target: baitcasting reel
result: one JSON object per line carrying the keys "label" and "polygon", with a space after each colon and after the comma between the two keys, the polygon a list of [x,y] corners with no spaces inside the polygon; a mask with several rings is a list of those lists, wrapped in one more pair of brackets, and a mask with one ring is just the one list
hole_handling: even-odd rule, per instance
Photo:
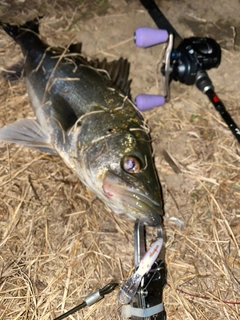
{"label": "baitcasting reel", "polygon": [[[167,70],[170,74],[170,81],[173,80],[178,81],[187,85],[194,85],[198,71],[206,70],[210,70],[212,68],[216,68],[219,66],[221,59],[221,49],[218,43],[214,39],[208,38],[191,37],[183,40],[177,49],[173,49],[170,56],[170,71]],[[162,66],[161,71],[164,76],[166,72],[166,66]]]}
{"label": "baitcasting reel", "polygon": [[210,38],[193,37],[187,38],[181,41],[177,48],[173,48],[173,43],[174,39],[172,34],[168,34],[166,30],[147,28],[149,27],[140,27],[135,32],[135,44],[140,47],[144,48],[168,41],[167,47],[164,54],[163,63],[160,71],[163,76],[164,92],[164,96],[140,95],[136,97],[136,103],[138,108],[142,111],[164,104],[164,102],[170,100],[170,92],[169,87],[172,80],[178,81],[187,85],[194,85],[196,81],[199,72],[209,70],[212,68],[217,68],[221,61],[221,49],[219,44],[214,39]]}
{"label": "baitcasting reel", "polygon": [[[178,81],[187,85],[196,85],[198,89],[206,95],[217,111],[218,111],[230,130],[238,141],[240,144],[240,130],[226,109],[224,105],[215,92],[211,81],[206,71],[218,67],[221,61],[221,49],[219,44],[212,38],[193,37],[187,38],[182,40],[176,31],[168,34],[167,30],[158,29],[154,29],[146,27],[140,27],[135,32],[135,44],[140,47],[144,47],[144,48],[165,42],[166,42],[168,38],[168,42],[163,59],[163,63],[160,71],[163,77],[164,95],[153,95],[141,94],[136,97],[135,101],[139,110],[144,111],[162,105],[170,99],[170,84],[172,80]],[[174,44],[175,37],[180,41],[179,45],[175,48],[176,40]],[[167,24],[164,15],[160,15],[161,19]],[[174,31],[172,26],[167,29]]]}

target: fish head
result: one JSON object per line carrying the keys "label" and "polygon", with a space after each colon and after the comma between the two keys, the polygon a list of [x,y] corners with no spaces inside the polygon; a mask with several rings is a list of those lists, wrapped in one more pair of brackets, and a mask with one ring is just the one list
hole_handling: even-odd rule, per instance
{"label": "fish head", "polygon": [[96,184],[98,187],[98,196],[104,200],[115,213],[123,213],[134,219],[138,219],[145,224],[151,226],[157,226],[161,224],[163,212],[162,205],[162,197],[161,188],[153,161],[151,148],[148,135],[136,133],[127,132],[125,133],[117,133],[105,139],[89,150],[87,159],[89,170],[92,174],[92,179],[96,179]]}

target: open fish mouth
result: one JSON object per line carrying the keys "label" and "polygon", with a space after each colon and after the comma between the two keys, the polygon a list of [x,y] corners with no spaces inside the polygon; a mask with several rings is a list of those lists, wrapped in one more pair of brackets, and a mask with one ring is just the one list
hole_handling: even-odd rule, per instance
{"label": "open fish mouth", "polygon": [[114,211],[119,211],[119,209],[129,216],[135,219],[139,219],[139,220],[147,225],[152,226],[158,226],[162,223],[161,212],[162,208],[160,203],[157,202],[142,192],[133,187],[130,187],[123,183],[123,180],[111,173],[107,172],[104,179],[102,187],[105,195],[110,199],[112,203],[110,205]]}

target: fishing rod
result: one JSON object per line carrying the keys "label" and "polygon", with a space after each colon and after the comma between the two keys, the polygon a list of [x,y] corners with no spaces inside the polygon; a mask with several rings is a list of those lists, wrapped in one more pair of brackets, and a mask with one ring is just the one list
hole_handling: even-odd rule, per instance
{"label": "fishing rod", "polygon": [[163,14],[153,0],[139,0],[146,9],[158,27],[160,29],[155,29],[143,27],[138,28],[135,33],[135,42],[137,46],[145,48],[151,46],[168,41],[168,43],[163,60],[163,64],[160,70],[163,77],[164,87],[164,96],[156,95],[151,95],[141,94],[136,97],[136,103],[138,108],[143,111],[159,106],[170,100],[170,84],[172,80],[181,82],[187,85],[195,85],[200,91],[206,95],[212,104],[219,113],[239,143],[240,143],[240,130],[235,122],[214,90],[213,84],[206,71],[219,66],[221,61],[221,50],[220,46],[214,39],[205,37],[193,37],[182,39]]}
{"label": "fishing rod", "polygon": [[163,259],[161,258],[162,254],[163,238],[161,226],[157,227],[157,239],[147,251],[146,246],[145,226],[138,219],[135,223],[134,232],[134,252],[135,270],[134,274],[121,285],[117,298],[120,303],[123,304],[122,309],[122,318],[125,319],[137,320],[141,319],[148,320],[166,320],[166,314],[163,303],[163,289],[167,281],[166,272],[166,265]]}

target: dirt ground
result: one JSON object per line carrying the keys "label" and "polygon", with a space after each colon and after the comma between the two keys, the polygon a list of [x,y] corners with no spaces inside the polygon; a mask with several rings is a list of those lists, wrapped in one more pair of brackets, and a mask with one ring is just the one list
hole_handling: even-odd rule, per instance
{"label": "dirt ground", "polygon": [[[82,302],[85,296],[110,282],[123,280],[131,275],[134,267],[133,256],[133,221],[123,216],[115,216],[83,186],[59,158],[14,145],[0,143],[0,319],[53,319]],[[164,304],[168,319],[191,320],[239,319],[240,311],[240,195],[239,170],[240,150],[238,143],[208,100],[196,87],[175,83],[171,84],[171,101],[164,106],[144,113],[151,130],[156,165],[162,186],[165,206],[166,257],[168,282],[164,290]],[[23,22],[39,14],[44,15],[41,27],[41,35],[51,45],[65,46],[75,41],[83,42],[83,52],[90,57],[105,57],[109,60],[121,57],[128,58],[131,63],[132,97],[140,93],[159,93],[157,65],[162,54],[163,45],[143,49],[137,48],[133,42],[133,31],[140,26],[155,27],[154,22],[137,0],[89,0],[57,1],[34,0],[0,1],[0,21]],[[240,125],[240,24],[239,20],[240,4],[239,0],[201,1],[157,1],[158,5],[182,37],[197,36],[211,36],[222,45],[222,61],[219,69],[212,69],[209,73],[217,92],[236,122]],[[0,127],[20,118],[33,116],[23,80],[11,85],[0,78]],[[116,299],[117,289],[95,305],[85,308],[69,317],[69,319],[121,319],[121,308]],[[4,32],[0,30],[0,69],[4,70],[22,57],[19,48]],[[148,239],[153,239],[155,235],[151,228]],[[166,157],[166,151],[175,164]]]}

